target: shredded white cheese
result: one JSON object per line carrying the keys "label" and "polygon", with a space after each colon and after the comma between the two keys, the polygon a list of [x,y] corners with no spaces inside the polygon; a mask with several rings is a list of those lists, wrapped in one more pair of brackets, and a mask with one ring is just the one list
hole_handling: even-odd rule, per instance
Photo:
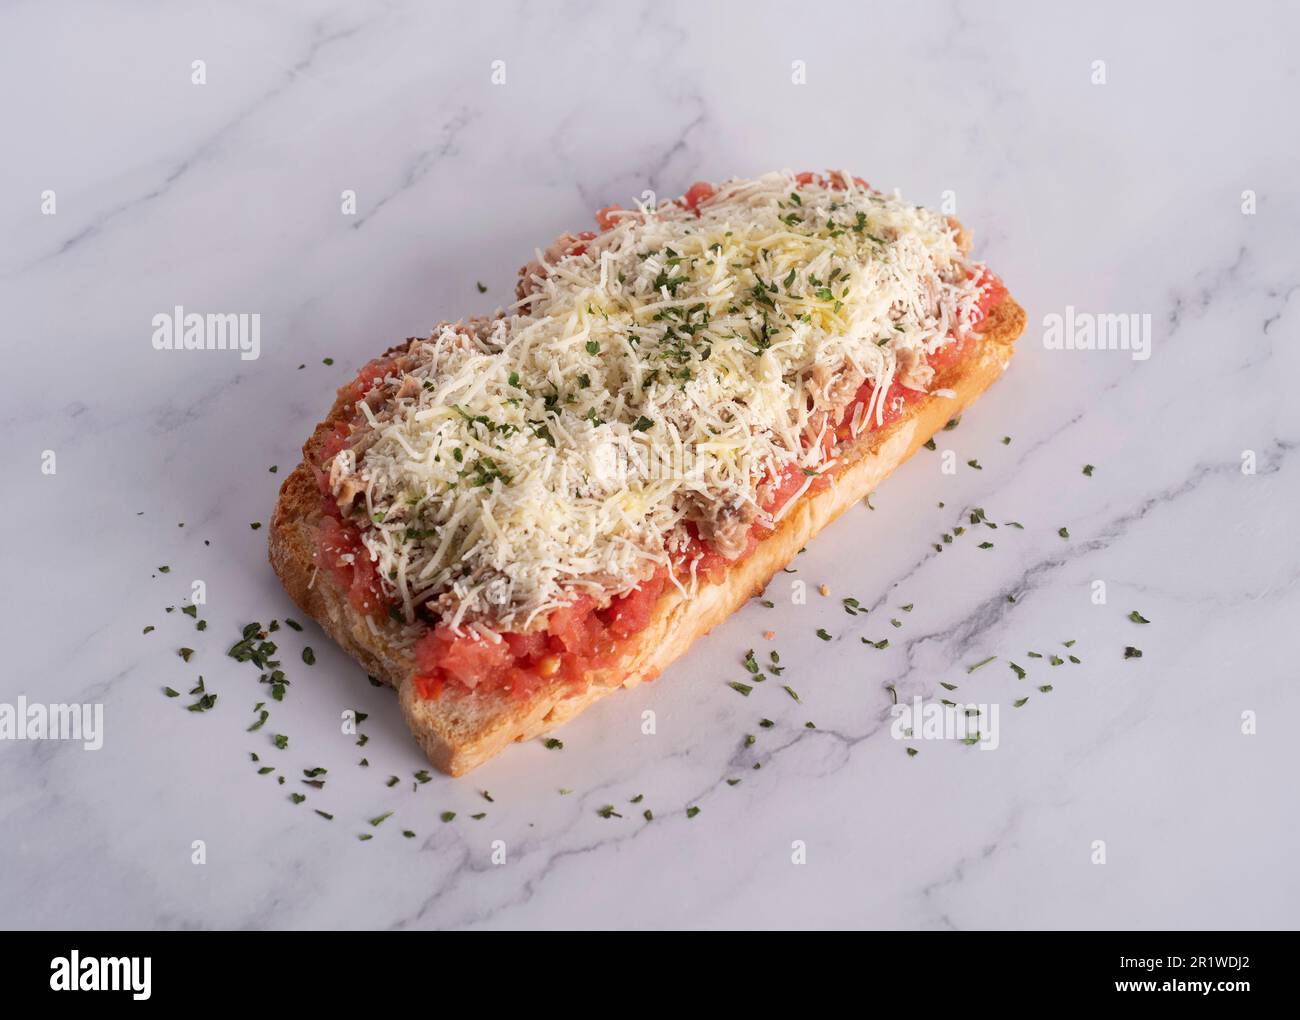
{"label": "shredded white cheese", "polygon": [[[846,187],[797,183],[789,173],[726,183],[695,212],[675,204],[626,214],[578,253],[538,259],[525,296],[509,313],[493,322],[440,327],[429,339],[415,342],[360,408],[364,416],[352,446],[328,465],[332,491],[356,515],[368,517],[362,536],[388,592],[413,620],[416,607],[430,601],[444,622],[488,634],[537,628],[551,610],[587,593],[604,605],[683,552],[694,533],[728,556],[739,555],[774,481],[789,470],[824,471],[832,461],[820,437],[837,426],[864,379],[875,383],[871,403],[854,411],[852,431],[880,422],[890,381],[925,385],[923,356],[968,331],[979,296],[979,265],[966,261],[945,218],[840,178]],[[676,583],[690,589],[696,576],[690,567]]]}

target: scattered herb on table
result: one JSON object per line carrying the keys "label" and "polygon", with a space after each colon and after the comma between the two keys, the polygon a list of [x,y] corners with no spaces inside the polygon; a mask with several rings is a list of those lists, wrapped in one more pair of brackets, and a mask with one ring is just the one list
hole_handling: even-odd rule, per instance
{"label": "scattered herb on table", "polygon": [[217,700],[217,695],[213,693],[205,693],[194,703],[187,706],[187,710],[193,712],[200,712],[209,710],[214,706]]}

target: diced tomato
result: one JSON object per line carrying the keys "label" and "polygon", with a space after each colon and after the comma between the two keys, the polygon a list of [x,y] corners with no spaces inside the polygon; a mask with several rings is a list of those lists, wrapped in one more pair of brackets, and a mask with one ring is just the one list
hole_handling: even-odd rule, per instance
{"label": "diced tomato", "polygon": [[716,193],[716,188],[709,182],[700,181],[693,184],[683,197],[683,204],[698,216],[700,205],[712,198]]}
{"label": "diced tomato", "polygon": [[[545,649],[546,635],[504,635],[501,642],[490,641],[471,633],[456,634],[448,627],[439,624],[419,639],[414,647],[417,669],[416,686],[421,698],[434,699],[441,695],[448,681],[468,690],[504,690],[520,697],[543,685],[547,680],[535,669],[521,661],[515,649]],[[512,639],[524,639],[521,645]]]}
{"label": "diced tomato", "polygon": [[317,561],[338,586],[348,590],[351,604],[360,612],[373,614],[384,608],[382,588],[369,552],[362,541],[359,529],[353,523],[331,516],[324,516],[317,530]]}
{"label": "diced tomato", "polygon": [[338,453],[347,448],[351,434],[348,425],[343,422],[336,422],[331,430],[326,433],[321,441],[319,449],[319,464],[310,461],[309,466],[322,497],[323,510],[329,517],[342,518],[331,491],[328,468],[321,465],[328,465]]}
{"label": "diced tomato", "polygon": [[368,550],[362,548],[353,566],[353,576],[349,594],[350,604],[359,612],[366,615],[375,615],[386,609],[386,602],[376,568]]}
{"label": "diced tomato", "polygon": [[953,341],[926,356],[927,363],[937,372],[949,367],[961,361],[974,347],[976,342],[973,336],[968,335],[960,340]]}
{"label": "diced tomato", "polygon": [[322,510],[326,515],[340,518],[341,514],[334,499],[332,498],[332,494],[328,471],[324,470],[313,462],[309,462],[308,466],[312,474],[322,499]]}
{"label": "diced tomato", "polygon": [[592,616],[596,604],[590,596],[582,595],[568,605],[551,611],[548,623],[548,631],[561,650],[571,655],[584,656],[594,654],[604,626]]}
{"label": "diced tomato", "polygon": [[414,650],[418,670],[422,676],[434,677],[441,673],[471,691],[481,684],[491,687],[498,685],[515,663],[509,644],[503,641],[493,642],[469,633],[458,635],[445,625],[438,625],[416,642]]}
{"label": "diced tomato", "polygon": [[998,304],[1008,293],[1007,289],[1000,279],[985,267],[978,280],[978,284],[984,289],[979,300],[977,313],[973,318],[973,323],[978,323],[986,317],[991,308]]}
{"label": "diced tomato", "polygon": [[763,504],[763,510],[770,514],[775,514],[794,496],[803,485],[807,478],[799,467],[791,465],[786,468],[777,482],[772,494]]}
{"label": "diced tomato", "polygon": [[661,568],[649,579],[643,582],[631,591],[614,599],[607,609],[600,611],[599,616],[616,638],[625,639],[645,629],[652,617],[654,608],[667,582],[667,571]]}
{"label": "diced tomato", "polygon": [[[978,282],[983,289],[972,318],[972,325],[977,326],[987,315],[990,309],[999,303],[1008,293],[1001,280],[986,268],[980,275]],[[973,336],[968,335],[947,344],[927,356],[927,363],[937,372],[950,367],[965,358],[974,348],[976,341]]]}
{"label": "diced tomato", "polygon": [[349,425],[345,422],[339,421],[334,423],[333,428],[323,437],[321,444],[321,459],[323,463],[331,460],[340,452],[347,447],[351,432]]}
{"label": "diced tomato", "polygon": [[448,682],[469,690],[505,691],[518,698],[549,684],[568,683],[581,687],[588,682],[588,672],[608,665],[618,650],[618,642],[644,629],[653,616],[653,609],[667,581],[667,571],[660,571],[636,590],[617,600],[605,610],[597,610],[593,598],[584,595],[551,613],[546,632],[504,633],[500,642],[487,641],[469,632],[459,635],[440,624],[420,638],[415,645],[417,691],[423,698],[437,698]]}
{"label": "diced tomato", "polygon": [[608,231],[618,224],[620,218],[613,215],[613,213],[623,211],[620,205],[615,204],[607,207],[603,208],[597,212],[595,217],[597,224],[602,232]]}
{"label": "diced tomato", "polygon": [[[819,174],[808,172],[802,172],[795,175],[796,184],[800,186],[814,184],[820,187],[829,187],[835,190],[845,190],[847,186],[846,180],[843,174],[837,171],[832,173],[827,177],[823,177]],[[859,186],[869,190],[869,184],[861,178],[855,176],[851,179]]]}
{"label": "diced tomato", "polygon": [[[900,418],[908,404],[924,394],[903,386],[894,380],[883,397],[878,425],[876,408],[872,409],[868,418],[864,419],[863,425],[867,431],[885,427]],[[868,406],[875,389],[874,384],[869,380],[862,384],[853,401],[848,407],[837,430],[838,437],[842,440],[850,437],[852,433],[852,423],[859,405]]]}
{"label": "diced tomato", "polygon": [[544,676],[535,668],[515,666],[508,670],[503,683],[509,690],[512,695],[521,696],[529,694],[553,681],[554,673],[550,676]]}
{"label": "diced tomato", "polygon": [[736,560],[730,560],[714,549],[712,545],[700,537],[691,525],[690,537],[685,551],[677,562],[677,569],[684,574],[689,574],[693,567],[697,578],[710,582],[717,582],[723,579],[728,569],[735,563],[749,555],[757,545],[757,537],[751,533],[747,547]]}
{"label": "diced tomato", "polygon": [[502,636],[517,661],[530,661],[542,658],[548,650],[548,642],[546,632],[532,632],[527,634],[513,633],[506,633]]}
{"label": "diced tomato", "polygon": [[446,683],[446,675],[440,671],[434,670],[427,673],[416,674],[414,680],[417,692],[421,698],[428,700],[435,700],[441,695]]}
{"label": "diced tomato", "polygon": [[585,242],[595,239],[597,235],[593,232],[588,231],[584,231],[576,235],[578,241],[568,250],[567,255],[575,256],[583,254],[587,250],[587,246]]}
{"label": "diced tomato", "polygon": [[354,380],[343,391],[345,396],[349,401],[354,402],[365,396],[375,384],[394,369],[394,361],[390,358],[379,358],[370,362],[362,368]]}
{"label": "diced tomato", "polygon": [[317,531],[317,562],[340,587],[351,589],[353,577],[353,564],[359,551],[362,547],[358,530],[348,522],[342,522],[336,518],[328,516],[322,519]]}
{"label": "diced tomato", "polygon": [[[317,563],[338,586],[348,591],[350,604],[359,612],[369,615],[375,615],[385,608],[382,586],[378,577],[375,564],[361,539],[360,531],[353,523],[331,516],[324,516],[317,530]],[[327,505],[334,501],[326,500]]]}

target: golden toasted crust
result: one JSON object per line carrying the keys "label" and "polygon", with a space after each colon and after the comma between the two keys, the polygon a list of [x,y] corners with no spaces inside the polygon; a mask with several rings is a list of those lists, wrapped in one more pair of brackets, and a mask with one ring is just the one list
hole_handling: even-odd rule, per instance
{"label": "golden toasted crust", "polygon": [[983,337],[970,355],[937,376],[931,389],[950,391],[952,396],[928,395],[908,407],[901,418],[885,428],[864,434],[842,447],[833,485],[801,497],[751,555],[729,570],[721,583],[702,584],[695,597],[688,600],[672,587],[661,598],[647,628],[631,639],[616,665],[592,672],[587,690],[577,693],[566,687],[542,690],[524,698],[447,687],[437,699],[420,698],[414,682],[415,665],[410,653],[394,643],[396,624],[368,619],[351,608],[346,592],[314,567],[315,533],[322,516],[320,493],[307,462],[335,424],[350,415],[350,403],[342,395],[304,447],[304,460],[284,482],[269,532],[270,560],[291,598],[370,673],[397,689],[403,715],[434,766],[457,777],[488,760],[511,742],[533,738],[578,715],[586,706],[621,686],[630,687],[654,677],[689,648],[691,644],[764,589],[770,578],[828,523],[867,494],[941,428],[975,400],[1006,368],[1027,319],[1024,310],[1008,296],[992,309],[982,325]]}

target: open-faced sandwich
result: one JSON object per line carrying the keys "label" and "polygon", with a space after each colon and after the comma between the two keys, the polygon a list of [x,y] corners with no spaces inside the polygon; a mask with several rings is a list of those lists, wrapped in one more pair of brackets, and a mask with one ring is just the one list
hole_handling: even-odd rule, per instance
{"label": "open-faced sandwich", "polygon": [[960,224],[844,174],[774,173],[756,179],[694,185],[682,199],[651,208],[601,210],[598,233],[564,235],[521,270],[517,301],[499,317],[444,324],[375,358],[339,394],[282,490],[270,535],[270,559],[292,598],[372,674],[397,689],[403,713],[434,766],[461,775],[510,744],[553,729],[611,690],[650,680],[757,592],[826,524],[862,497],[1001,375],[1026,314],[987,267],[969,258],[970,241]]}

